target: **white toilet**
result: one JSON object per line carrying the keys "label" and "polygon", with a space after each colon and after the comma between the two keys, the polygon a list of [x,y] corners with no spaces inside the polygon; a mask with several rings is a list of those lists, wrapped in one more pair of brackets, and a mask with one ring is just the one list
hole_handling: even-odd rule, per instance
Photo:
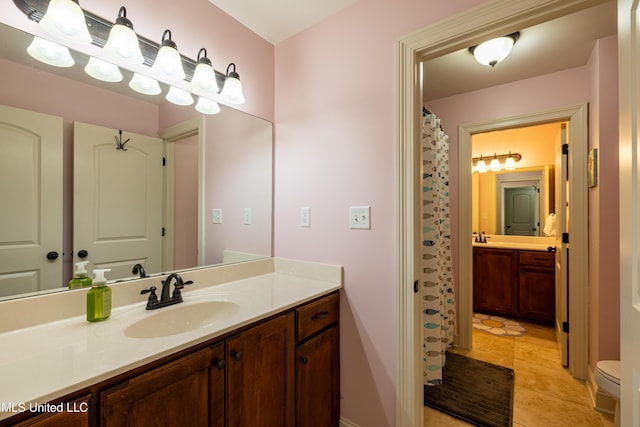
{"label": "white toilet", "polygon": [[620,427],[620,360],[604,360],[597,362],[595,374],[595,380],[599,387],[613,397],[616,403],[614,423],[615,427]]}

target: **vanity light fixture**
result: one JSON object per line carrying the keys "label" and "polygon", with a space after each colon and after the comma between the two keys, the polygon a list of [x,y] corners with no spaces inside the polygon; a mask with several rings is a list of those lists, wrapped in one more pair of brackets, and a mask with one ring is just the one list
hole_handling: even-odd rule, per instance
{"label": "vanity light fixture", "polygon": [[[494,172],[498,172],[502,169],[502,165],[501,161],[504,161],[504,170],[515,170],[515,163],[521,160],[522,156],[518,153],[511,153],[510,150],[508,154],[494,154],[490,163],[489,169]],[[488,170],[485,160],[486,158],[481,155],[478,157],[472,157],[472,163],[475,167],[475,171],[481,173],[487,172]]]}
{"label": "vanity light fixture", "polygon": [[219,88],[216,79],[215,71],[213,70],[211,62],[207,56],[207,52],[205,48],[201,48],[198,53],[197,58],[197,63],[191,83],[192,86],[197,90],[202,90],[211,93],[219,93]]}
{"label": "vanity light fixture", "polygon": [[139,93],[147,95],[157,95],[161,93],[161,89],[159,83],[154,79],[135,72],[132,78],[129,83],[129,87]]}
{"label": "vanity light fixture", "polygon": [[27,51],[29,55],[41,62],[58,67],[72,67],[75,63],[68,48],[59,44],[46,40],[36,36],[28,47]]}
{"label": "vanity light fixture", "polygon": [[[234,63],[230,63],[227,68],[226,73],[226,77],[224,85],[222,90],[220,94],[224,99],[231,103],[238,104],[245,104],[245,99],[243,94],[242,85],[239,79],[239,75],[236,71],[236,67]],[[233,67],[232,71],[229,70]]]}
{"label": "vanity light fixture", "polygon": [[212,115],[216,114],[220,112],[220,108],[217,102],[211,100],[203,97],[199,97],[198,101],[195,108],[200,113],[208,115]]}
{"label": "vanity light fixture", "polygon": [[89,44],[93,41],[88,29],[84,13],[77,1],[67,0],[51,0],[49,4],[46,12],[40,22],[40,26],[49,33],[66,41],[83,44]]}
{"label": "vanity light fixture", "polygon": [[469,50],[474,56],[477,62],[483,65],[487,65],[493,67],[507,57],[511,51],[520,34],[519,31],[505,36],[492,39],[475,46],[470,47]]}
{"label": "vanity light fixture", "polygon": [[191,105],[195,102],[190,92],[188,92],[177,87],[171,86],[165,98],[170,102],[176,105],[185,106]]}
{"label": "vanity light fixture", "polygon": [[186,76],[182,64],[182,60],[175,44],[171,38],[171,31],[167,29],[164,32],[162,38],[162,43],[151,69],[158,73],[165,78],[172,81],[179,81],[184,80]]}
{"label": "vanity light fixture", "polygon": [[110,30],[108,39],[102,50],[110,57],[121,59],[134,64],[140,64],[144,63],[144,59],[140,49],[138,38],[134,31],[132,22],[126,16],[126,9],[123,5],[119,11],[118,16],[115,23]]}
{"label": "vanity light fixture", "polygon": [[96,79],[107,82],[118,82],[124,80],[119,68],[116,65],[91,56],[88,62],[84,69],[87,74]]}

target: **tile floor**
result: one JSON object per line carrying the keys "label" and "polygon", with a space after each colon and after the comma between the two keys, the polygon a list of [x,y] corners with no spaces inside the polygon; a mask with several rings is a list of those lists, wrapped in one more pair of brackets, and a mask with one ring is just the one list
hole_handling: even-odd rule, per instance
{"label": "tile floor", "polygon": [[[514,369],[515,376],[513,427],[519,427],[613,427],[613,416],[600,413],[593,409],[587,388],[584,382],[574,379],[561,364],[553,328],[527,323],[523,323],[529,332],[521,337],[494,336],[482,331],[473,330],[473,350],[452,349],[457,353]],[[468,424],[425,406],[425,427],[449,427],[470,426]]]}

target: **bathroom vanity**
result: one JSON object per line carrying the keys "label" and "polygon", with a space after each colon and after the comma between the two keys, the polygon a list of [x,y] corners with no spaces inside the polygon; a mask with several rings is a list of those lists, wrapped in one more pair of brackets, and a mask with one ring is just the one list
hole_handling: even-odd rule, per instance
{"label": "bathroom vanity", "polygon": [[[90,324],[76,317],[20,331],[27,336],[15,339],[25,342],[31,338],[59,333],[64,343],[38,359],[42,378],[30,388],[19,382],[19,373],[0,372],[0,398],[4,404],[0,425],[43,426],[199,425],[206,426],[273,425],[283,426],[310,425],[337,426],[339,422],[339,292],[341,286],[341,269],[312,265],[310,269],[288,261],[280,264],[275,261],[274,270],[257,275],[183,293],[185,302],[157,310],[160,315],[148,322],[156,313],[144,310],[145,302],[116,308],[111,318],[99,324]],[[173,328],[170,311],[189,313],[197,324],[200,307],[216,307],[214,301],[225,314],[195,327],[189,326]],[[12,359],[7,367],[18,369],[27,363]],[[27,407],[8,411],[6,403],[10,401]],[[31,412],[30,405],[40,404],[45,413]],[[15,350],[14,354],[18,359],[25,350]],[[34,372],[24,372],[23,379],[32,376]],[[68,365],[58,359],[66,354]],[[160,331],[165,328],[172,332],[167,336]],[[12,339],[10,332],[1,335],[5,338]]]}
{"label": "bathroom vanity", "polygon": [[496,314],[549,323],[553,322],[555,318],[555,253],[544,250],[521,249],[516,247],[511,248],[507,245],[490,247],[477,245],[473,247],[473,277],[474,289],[473,293],[474,311],[490,314]]}

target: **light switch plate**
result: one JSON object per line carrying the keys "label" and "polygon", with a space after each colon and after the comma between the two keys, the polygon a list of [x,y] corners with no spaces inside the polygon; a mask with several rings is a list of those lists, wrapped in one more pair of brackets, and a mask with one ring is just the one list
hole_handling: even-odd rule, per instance
{"label": "light switch plate", "polygon": [[244,222],[243,220],[244,225],[251,225],[252,221],[252,213],[251,208],[244,208]]}
{"label": "light switch plate", "polygon": [[212,209],[212,223],[215,224],[221,224],[222,222],[222,209],[220,208],[216,208]]}
{"label": "light switch plate", "polygon": [[310,227],[310,208],[308,207],[301,207],[300,210],[300,227]]}
{"label": "light switch plate", "polygon": [[370,214],[370,206],[359,206],[357,207],[349,207],[349,225],[351,229],[371,229]]}

